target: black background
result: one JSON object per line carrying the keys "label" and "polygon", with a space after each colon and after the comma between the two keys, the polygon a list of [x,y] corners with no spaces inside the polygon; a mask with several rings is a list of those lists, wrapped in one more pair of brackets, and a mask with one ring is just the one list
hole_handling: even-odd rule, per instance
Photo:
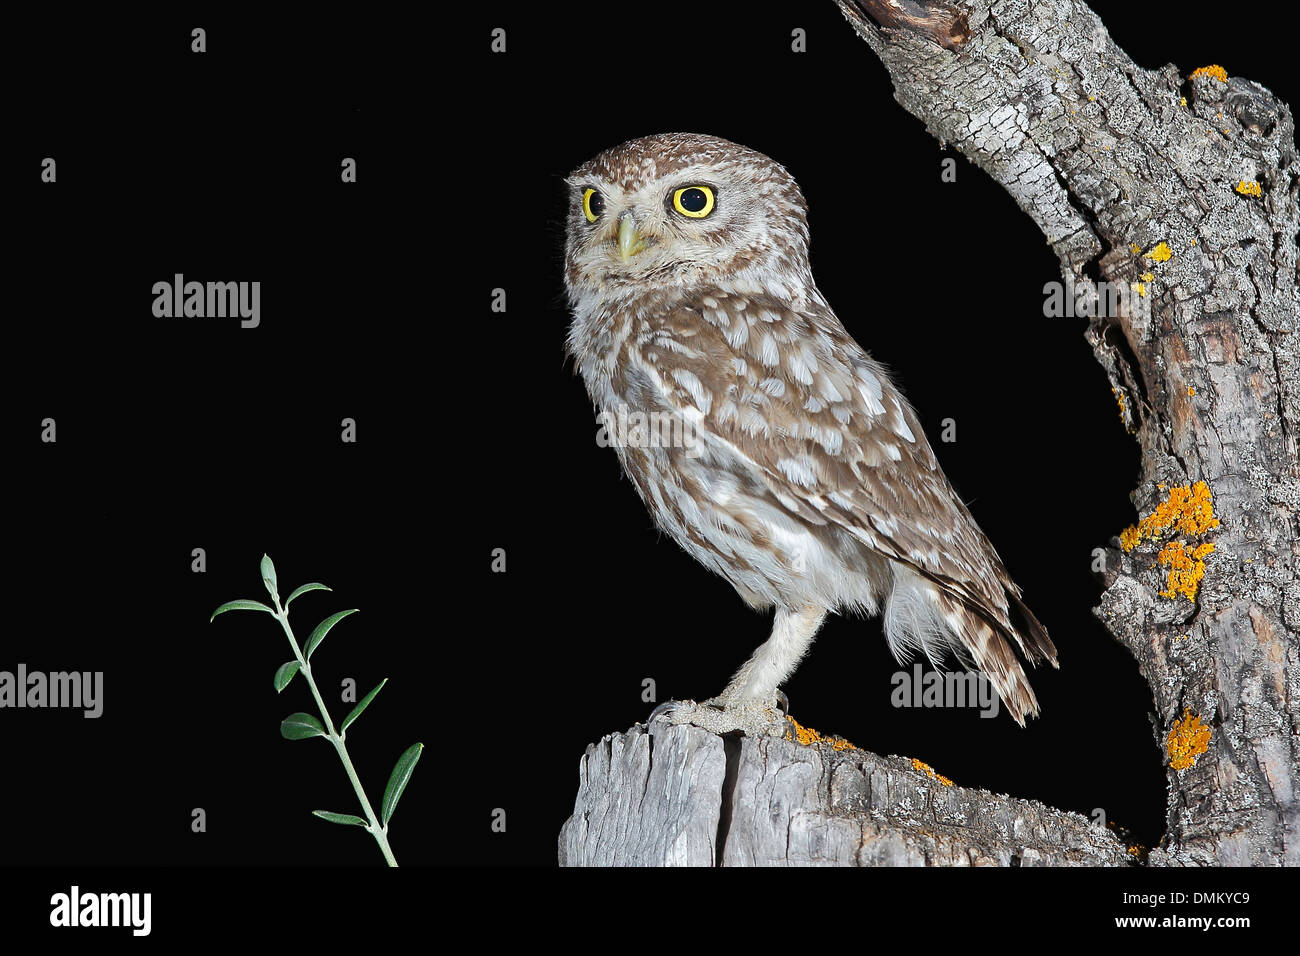
{"label": "black background", "polygon": [[[233,597],[265,599],[257,561],[271,554],[284,592],[309,580],[333,586],[295,601],[292,620],[301,639],[327,613],[356,606],[313,660],[327,694],[350,676],[361,692],[392,678],[348,739],[372,800],[408,743],[427,745],[390,833],[402,864],[552,866],[585,745],[646,717],[641,681],[654,679],[660,699],[714,695],[771,625],[657,532],[609,449],[597,447],[591,405],[563,355],[563,175],[595,153],[631,137],[676,129],[714,133],[763,151],[793,172],[810,204],[813,270],[850,333],[896,373],[952,479],[1060,648],[1061,670],[1030,673],[1044,713],[1026,729],[970,711],[892,709],[892,662],[876,622],[832,617],[786,690],[800,721],[876,752],[919,757],[957,782],[1109,817],[1150,847],[1164,832],[1164,770],[1148,716],[1152,700],[1132,660],[1093,620],[1092,552],[1130,523],[1139,456],[1076,319],[1043,318],[1043,284],[1060,278],[1053,253],[1008,196],[894,103],[888,75],[828,1],[745,11],[727,3],[523,5],[441,14],[435,28],[394,16],[281,20],[208,14],[34,23],[18,34],[25,70],[6,156],[11,254],[6,390],[9,590],[0,669],[105,671],[105,712],[2,711],[4,865],[375,865],[381,858],[366,834],[313,819],[310,809],[357,812],[348,783],[326,743],[282,741],[278,720],[312,703],[300,678],[277,698],[270,677],[290,652],[269,616],[211,611]],[[1289,96],[1282,31],[1181,32],[1173,9],[1158,26],[1116,3],[1099,7],[1114,36],[1140,66],[1221,64]],[[180,271],[190,280],[261,280],[261,327],[243,330],[235,319],[154,319],[151,285]],[[191,26],[207,26],[209,53],[189,53]],[[341,157],[358,159],[359,184],[339,183]],[[38,182],[42,157],[58,158],[58,185]],[[489,53],[489,31],[506,27],[508,53]],[[44,417],[58,420],[58,444],[38,441]],[[338,441],[342,418],[357,419],[358,443]],[[808,31],[808,53],[790,53],[792,28]],[[956,419],[957,442],[939,443],[942,419]],[[489,311],[492,289],[507,290],[507,313]],[[957,159],[957,182],[939,181],[944,157]],[[490,573],[496,547],[507,550],[508,572]],[[207,833],[190,832],[195,807],[207,811]],[[192,549],[206,551],[207,572],[191,572]],[[506,833],[490,829],[495,809],[506,811]]]}

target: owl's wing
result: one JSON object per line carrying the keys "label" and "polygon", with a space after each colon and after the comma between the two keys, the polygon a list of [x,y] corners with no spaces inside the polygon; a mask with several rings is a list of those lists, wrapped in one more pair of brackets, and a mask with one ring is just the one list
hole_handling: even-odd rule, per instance
{"label": "owl's wing", "polygon": [[755,464],[778,502],[807,521],[837,523],[874,550],[913,570],[930,587],[920,589],[934,606],[889,637],[896,652],[910,644],[931,650],[917,634],[945,622],[960,642],[952,647],[987,672],[998,688],[1023,697],[1022,715],[1006,692],[1001,695],[1019,721],[1037,709],[1034,697],[1003,637],[1013,640],[1030,660],[1056,662],[1056,650],[1046,632],[1020,600],[1020,593],[996,552],[943,473],[913,411],[879,366],[853,341],[830,309],[817,300],[796,311],[765,295],[739,295],[718,290],[657,316],[642,335],[641,354],[658,367],[661,382],[676,383],[675,400],[698,409],[706,428]]}

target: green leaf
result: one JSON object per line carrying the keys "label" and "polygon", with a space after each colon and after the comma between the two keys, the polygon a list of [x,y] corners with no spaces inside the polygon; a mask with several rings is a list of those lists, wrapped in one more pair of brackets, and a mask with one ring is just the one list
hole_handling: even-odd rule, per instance
{"label": "green leaf", "polygon": [[344,720],[340,727],[340,734],[344,733],[350,724],[356,720],[371,702],[386,683],[389,678],[384,678],[381,683],[369,692],[353,709]]}
{"label": "green leaf", "polygon": [[321,622],[311,634],[307,644],[305,656],[309,659],[316,648],[335,624],[345,617],[358,611],[358,609],[349,609],[332,615]]}
{"label": "green leaf", "polygon": [[355,815],[316,810],[311,812],[315,815],[330,822],[339,824],[356,825],[367,827],[369,826],[368,822],[364,819]]}
{"label": "green leaf", "polygon": [[261,560],[260,568],[263,581],[269,593],[273,600],[277,598],[277,582],[275,569],[273,563],[268,555],[264,554]]}
{"label": "green leaf", "polygon": [[280,732],[284,738],[292,740],[305,739],[316,736],[327,736],[324,728],[318,719],[309,714],[300,712],[291,715],[283,720],[280,726]]}
{"label": "green leaf", "polygon": [[381,825],[386,827],[393,814],[423,749],[423,743],[415,743],[403,753],[395,765],[384,792],[381,815]]}
{"label": "green leaf", "polygon": [[236,610],[257,610],[274,614],[273,609],[258,601],[249,599],[240,599],[228,602],[222,605],[215,610],[210,618],[210,622],[218,615],[227,611]]}
{"label": "green leaf", "polygon": [[298,671],[300,666],[298,660],[293,660],[284,663],[278,668],[274,678],[274,683],[277,693],[281,692],[291,681]]}
{"label": "green leaf", "polygon": [[332,589],[320,583],[308,583],[297,588],[292,592],[284,603],[283,608],[287,610],[291,602],[297,597],[306,592],[313,590],[320,590],[331,591]]}

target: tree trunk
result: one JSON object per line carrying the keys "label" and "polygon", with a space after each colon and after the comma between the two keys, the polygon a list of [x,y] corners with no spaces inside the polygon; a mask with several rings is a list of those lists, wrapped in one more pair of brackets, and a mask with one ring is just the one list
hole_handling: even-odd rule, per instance
{"label": "tree trunk", "polygon": [[[1087,337],[1142,448],[1144,474],[1132,497],[1141,521],[1105,549],[1103,599],[1094,612],[1137,660],[1154,696],[1156,737],[1167,757],[1168,832],[1149,864],[1300,865],[1300,580],[1300,461],[1300,329],[1297,287],[1298,174],[1292,113],[1265,88],[1214,68],[1141,70],[1115,45],[1095,14],[1080,3],[973,2],[966,9],[904,0],[836,0],[843,14],[888,69],[900,104],[1004,187],[1057,251],[1069,304],[1091,308]],[[578,805],[562,834],[562,863],[1002,863],[1117,863],[1129,858],[1124,846],[1082,817],[1032,803],[944,785],[899,760],[772,740],[725,741],[694,729],[648,735],[637,728],[587,748]]]}
{"label": "tree trunk", "polygon": [[1039,803],[952,785],[923,764],[898,757],[885,758],[828,741],[805,745],[772,737],[724,738],[689,725],[674,726],[659,722],[648,733],[641,724],[589,746],[582,759],[576,810],[561,831],[559,860],[561,866],[942,865],[1116,865],[1133,862],[1136,857],[1107,830],[1078,814],[1049,808]]}

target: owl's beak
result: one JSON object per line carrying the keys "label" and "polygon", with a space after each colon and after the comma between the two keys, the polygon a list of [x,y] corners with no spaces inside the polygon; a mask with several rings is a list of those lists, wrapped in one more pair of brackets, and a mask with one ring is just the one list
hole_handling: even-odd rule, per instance
{"label": "owl's beak", "polygon": [[636,227],[634,218],[629,212],[621,217],[619,224],[618,246],[622,262],[627,263],[631,257],[644,250],[646,246],[644,238]]}

